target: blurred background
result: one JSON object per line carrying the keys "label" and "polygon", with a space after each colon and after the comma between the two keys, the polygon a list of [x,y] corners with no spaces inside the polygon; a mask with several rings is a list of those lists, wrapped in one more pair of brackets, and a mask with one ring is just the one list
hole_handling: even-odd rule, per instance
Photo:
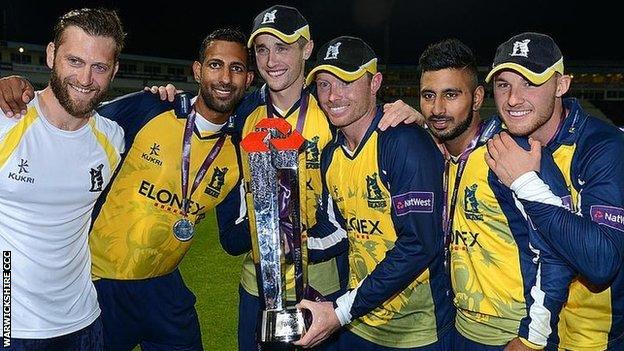
{"label": "blurred background", "polygon": [[[591,113],[610,119],[619,125],[624,125],[624,48],[620,34],[621,14],[605,1],[582,2],[529,0],[520,2],[447,0],[442,1],[370,0],[313,0],[309,1],[283,1],[279,3],[297,7],[308,20],[316,48],[335,36],[352,35],[361,37],[375,49],[380,59],[380,69],[384,74],[384,86],[379,97],[383,102],[401,99],[418,108],[418,84],[417,61],[420,54],[428,44],[454,36],[470,46],[478,57],[482,79],[486,75],[498,44],[521,31],[539,31],[553,36],[563,52],[566,72],[573,75],[573,84],[568,95],[580,98]],[[272,1],[204,2],[114,1],[77,1],[73,0],[42,2],[29,0],[2,0],[0,7],[0,75],[18,74],[26,75],[39,87],[46,86],[48,77],[44,53],[45,46],[52,38],[52,28],[58,16],[74,8],[101,6],[118,10],[127,32],[127,42],[111,95],[116,96],[151,85],[172,82],[181,89],[196,90],[190,67],[204,36],[218,27],[234,26],[249,34],[255,14],[277,3]],[[488,116],[495,111],[490,97],[485,104],[482,116]],[[253,89],[263,82],[257,77]],[[313,65],[316,50],[307,65]],[[487,85],[488,98],[492,89]]]}

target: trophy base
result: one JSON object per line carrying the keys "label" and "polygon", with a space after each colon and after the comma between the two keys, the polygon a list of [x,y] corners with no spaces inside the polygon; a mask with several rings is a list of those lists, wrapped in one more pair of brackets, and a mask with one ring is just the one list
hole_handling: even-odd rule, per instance
{"label": "trophy base", "polygon": [[298,340],[304,335],[306,330],[302,311],[294,307],[289,307],[282,310],[266,310],[262,311],[262,316],[260,332],[260,341],[263,343],[290,343]]}

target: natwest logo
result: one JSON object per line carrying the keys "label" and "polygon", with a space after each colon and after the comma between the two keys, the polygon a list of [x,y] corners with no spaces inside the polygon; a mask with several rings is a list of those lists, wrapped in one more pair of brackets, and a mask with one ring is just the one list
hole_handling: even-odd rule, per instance
{"label": "natwest logo", "polygon": [[611,214],[607,212],[607,213],[604,214],[604,219],[606,220],[620,224],[624,224],[624,216],[620,214],[614,215],[616,214]]}
{"label": "natwest logo", "polygon": [[409,192],[392,197],[392,202],[394,206],[397,216],[401,216],[411,212],[416,213],[432,213],[434,206],[434,196],[433,192],[428,192],[412,191],[414,192]]}
{"label": "natwest logo", "polygon": [[600,224],[605,225],[614,229],[624,232],[624,209],[617,207],[602,205],[595,205],[590,207],[590,215],[593,221]]}

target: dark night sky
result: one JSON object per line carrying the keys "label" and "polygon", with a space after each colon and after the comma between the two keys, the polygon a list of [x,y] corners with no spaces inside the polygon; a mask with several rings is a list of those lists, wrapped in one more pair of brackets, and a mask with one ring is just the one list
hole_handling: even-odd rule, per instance
{"label": "dark night sky", "polygon": [[[559,44],[567,60],[604,60],[624,62],[624,47],[622,37],[622,14],[604,1],[558,1],[539,0],[507,2],[503,0],[496,1],[452,0],[441,1],[395,0],[311,0],[279,2],[297,7],[308,20],[317,48],[331,38],[340,35],[355,35],[363,38],[375,49],[382,62],[414,64],[427,44],[449,37],[457,37],[474,49],[481,65],[490,65],[497,44],[514,34],[528,30],[539,31],[552,35]],[[262,1],[206,1],[200,2],[178,1],[82,1],[68,0],[64,1],[0,0],[0,6],[5,9],[4,25],[0,34],[6,40],[45,44],[51,39],[52,27],[57,17],[72,8],[101,6],[114,8],[119,11],[127,33],[126,53],[186,59],[195,59],[197,49],[202,38],[213,29],[227,25],[236,26],[249,33],[254,15],[277,2]],[[389,37],[384,34],[387,25],[389,29]]]}

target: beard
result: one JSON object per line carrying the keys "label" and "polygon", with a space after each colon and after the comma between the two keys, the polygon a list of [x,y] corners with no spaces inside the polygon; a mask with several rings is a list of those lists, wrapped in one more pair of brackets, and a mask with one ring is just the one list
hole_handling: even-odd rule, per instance
{"label": "beard", "polygon": [[524,137],[528,137],[537,131],[545,124],[551,119],[555,106],[554,99],[546,108],[543,112],[537,112],[537,116],[531,120],[522,124],[520,124],[516,121],[510,118],[506,119],[507,115],[501,114],[499,110],[499,116],[506,116],[502,118],[506,126],[509,133],[515,136]]}
{"label": "beard", "polygon": [[[434,129],[435,128],[430,128],[431,133],[442,142],[452,140],[458,137],[466,131],[470,126],[474,118],[474,114],[472,109],[470,109],[469,113],[463,121],[458,124],[453,128],[445,132],[440,132]],[[434,116],[440,118],[445,118],[450,119],[450,117],[446,116]]]}
{"label": "beard", "polygon": [[[71,115],[78,118],[89,117],[89,116],[98,104],[104,100],[106,93],[106,89],[102,90],[97,87],[96,93],[89,101],[79,101],[72,99],[69,93],[70,78],[61,79],[57,71],[53,67],[50,81],[50,85],[53,92],[62,107]],[[73,84],[77,86],[81,84]]]}
{"label": "beard", "polygon": [[[238,88],[232,84],[228,84],[215,86],[201,85],[200,93],[205,103],[208,108],[219,113],[230,113],[234,110],[236,106],[241,100],[244,94],[244,89]],[[215,89],[230,91],[232,91],[232,95],[228,100],[220,99],[210,92],[212,91],[211,87]]]}

